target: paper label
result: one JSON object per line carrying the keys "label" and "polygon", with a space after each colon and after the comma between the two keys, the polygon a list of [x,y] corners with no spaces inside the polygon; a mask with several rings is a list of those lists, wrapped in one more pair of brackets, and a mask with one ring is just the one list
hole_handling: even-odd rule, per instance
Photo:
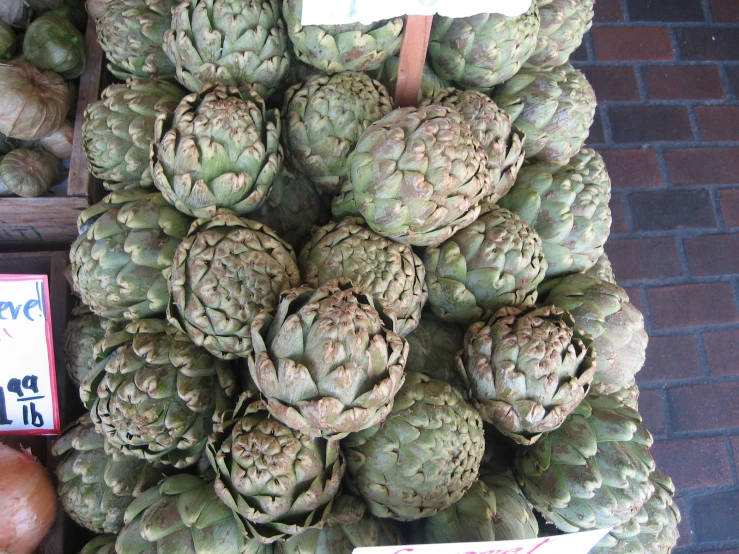
{"label": "paper label", "polygon": [[0,275],[0,434],[59,434],[59,422],[51,318],[49,303],[48,279],[46,275]]}
{"label": "paper label", "polygon": [[430,15],[439,14],[444,16],[457,18],[470,16],[482,13],[498,13],[508,16],[518,16],[527,11],[531,5],[531,0],[367,0],[302,0],[302,25],[333,25],[359,22],[366,24],[407,14],[416,15]]}
{"label": "paper label", "polygon": [[587,554],[612,529],[604,529],[529,540],[487,542],[435,544],[431,545],[393,546],[385,547],[364,547],[354,549],[353,554],[565,554]]}

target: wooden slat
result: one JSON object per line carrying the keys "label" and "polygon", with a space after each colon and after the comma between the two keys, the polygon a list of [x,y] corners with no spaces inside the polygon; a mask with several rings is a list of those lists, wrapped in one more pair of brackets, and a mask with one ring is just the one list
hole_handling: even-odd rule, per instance
{"label": "wooden slat", "polygon": [[40,198],[16,198],[0,200],[0,251],[10,248],[29,250],[41,247],[47,249],[70,244],[74,241],[78,234],[76,224],[79,214],[88,207],[87,197],[42,197]]}
{"label": "wooden slat", "polygon": [[431,29],[434,16],[407,15],[401,48],[395,101],[398,107],[404,107],[417,105]]}

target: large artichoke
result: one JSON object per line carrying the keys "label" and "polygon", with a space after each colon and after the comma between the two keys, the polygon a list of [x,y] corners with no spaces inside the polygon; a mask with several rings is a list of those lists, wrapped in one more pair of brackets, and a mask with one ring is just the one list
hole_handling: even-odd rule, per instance
{"label": "large artichoke", "polygon": [[386,88],[363,73],[345,72],[333,76],[313,75],[305,83],[296,85],[287,92],[285,100],[283,142],[288,159],[308,176],[322,192],[338,193],[348,178],[349,168],[348,159],[360,137],[372,123],[382,118],[393,109],[392,100]]}
{"label": "large artichoke", "polygon": [[40,69],[54,71],[66,79],[73,79],[82,74],[86,67],[87,61],[84,36],[69,20],[57,15],[46,14],[35,19],[26,31],[23,43],[23,58]]}
{"label": "large artichoke", "polygon": [[295,54],[300,61],[310,64],[327,73],[336,73],[344,71],[369,71],[380,67],[387,57],[397,54],[400,49],[404,21],[401,17],[375,22],[369,25],[357,23],[339,25],[303,26],[301,22],[302,8],[302,0],[283,0],[283,14]]}
{"label": "large artichoke", "polygon": [[79,386],[80,382],[87,376],[94,366],[94,346],[105,338],[106,334],[117,331],[119,326],[116,322],[93,314],[84,314],[69,320],[66,327],[65,336],[64,356],[67,373],[75,384]]}
{"label": "large artichoke", "polygon": [[488,318],[500,308],[507,306],[532,306],[537,299],[537,287],[544,279],[547,266],[542,249],[541,241],[535,231],[511,212],[495,205],[484,202],[478,219],[438,246],[425,249],[424,260],[431,310],[441,319],[465,325]]}
{"label": "large artichoke", "polygon": [[198,93],[189,94],[183,98],[172,117],[166,113],[159,113],[155,125],[155,142],[152,148],[151,169],[154,183],[168,201],[184,213],[198,217],[212,217],[217,208],[225,208],[239,214],[246,214],[259,208],[268,196],[272,183],[282,164],[283,158],[282,148],[279,142],[280,130],[279,112],[266,109],[263,99],[246,84],[238,88],[209,83]]}
{"label": "large artichoke", "polygon": [[594,265],[603,252],[604,245],[609,236],[612,219],[609,203],[611,196],[611,181],[602,157],[594,150],[585,148],[572,158],[566,167],[560,168],[554,163],[540,162],[523,167],[514,186],[506,196],[499,200],[500,205],[518,214],[521,219],[533,227],[541,237],[544,254],[548,263],[547,278],[583,271]]}
{"label": "large artichoke", "polygon": [[338,223],[330,223],[316,230],[311,240],[300,253],[299,263],[304,283],[316,289],[334,278],[346,278],[352,281],[357,290],[372,295],[374,299],[392,308],[397,318],[397,333],[402,336],[406,335],[418,326],[421,318],[421,311],[428,296],[425,280],[425,270],[420,258],[408,246],[392,242],[366,228],[362,219],[349,217]]}
{"label": "large artichoke", "polygon": [[373,515],[407,521],[430,516],[449,507],[460,500],[477,478],[485,447],[481,419],[477,412],[463,399],[461,394],[447,383],[433,379],[421,373],[408,373],[391,411],[384,423],[348,436],[342,443],[347,457],[348,471],[356,487]]}
{"label": "large artichoke", "polygon": [[464,349],[458,356],[457,367],[473,404],[486,422],[494,424],[501,432],[521,444],[533,444],[544,433],[557,429],[582,401],[589,392],[596,366],[591,340],[578,330],[570,313],[553,306],[546,307],[524,310],[513,308],[500,309],[487,323],[481,322],[471,325],[466,333]]}
{"label": "large artichoke", "polygon": [[[397,85],[400,60],[399,56],[391,56],[386,59],[382,66],[375,70],[368,72],[372,77],[387,87],[389,93],[392,98],[395,98]],[[442,79],[436,74],[428,63],[425,63],[418,97],[419,103],[423,100],[432,98],[438,94],[445,88],[449,86],[448,82]]]}
{"label": "large artichoke", "polygon": [[290,427],[312,436],[340,437],[381,423],[392,408],[394,398],[403,383],[405,362],[408,352],[407,342],[395,332],[395,316],[369,295],[353,289],[351,281],[340,279],[314,289],[302,287],[284,292],[274,315],[265,311],[257,317],[251,327],[253,353],[248,359],[250,375],[267,402],[267,407],[274,417]]}
{"label": "large artichoke", "polygon": [[585,34],[590,30],[594,13],[594,0],[536,0],[540,12],[541,23],[537,38],[537,43],[534,53],[527,59],[527,64],[543,67],[555,67],[567,62],[570,56],[580,45]]}
{"label": "large artichoke", "polygon": [[248,83],[264,98],[269,97],[277,87],[289,68],[290,60],[287,34],[280,13],[280,0],[186,0],[173,7],[171,28],[164,36],[164,49],[176,68],[177,79],[192,92],[199,92],[206,83],[217,83],[237,87]]}
{"label": "large artichoke", "polygon": [[456,354],[463,347],[464,335],[464,330],[459,326],[449,323],[438,321],[428,314],[424,314],[418,327],[405,337],[409,345],[409,352],[406,365],[406,372],[422,372],[433,378],[448,382],[461,390],[461,383],[458,378],[456,370]]}
{"label": "large artichoke", "polygon": [[279,294],[286,289],[300,285],[300,276],[294,251],[270,229],[259,223],[242,219],[227,213],[219,213],[211,220],[197,220],[175,253],[169,286],[173,298],[168,314],[171,322],[186,331],[194,342],[220,358],[231,359],[248,355],[251,350],[250,326],[261,310],[272,310],[277,306]]}
{"label": "large artichoke", "polygon": [[532,0],[531,5],[524,14],[514,17],[491,13],[481,13],[473,16],[457,19],[435,15],[432,27],[428,52],[434,69],[441,78],[453,81],[466,88],[488,89],[513,77],[534,51],[540,23],[536,0]]}
{"label": "large artichoke", "polygon": [[416,246],[437,245],[478,218],[480,201],[491,193],[491,182],[487,166],[487,155],[463,118],[456,110],[436,105],[397,109],[372,125],[362,136],[352,157],[349,181],[343,186],[341,195],[332,201],[333,216],[361,215],[374,231],[395,241]]}
{"label": "large artichoke", "polygon": [[70,256],[74,289],[96,315],[113,319],[137,319],[165,312],[169,293],[163,271],[171,266],[175,249],[187,232],[191,220],[166,203],[160,194],[153,194],[141,189],[112,192],[100,202],[83,211],[78,220],[80,235],[71,247]]}
{"label": "large artichoke", "polygon": [[124,84],[113,84],[104,89],[99,100],[89,105],[84,113],[85,121],[82,131],[83,145],[91,174],[104,180],[104,186],[109,190],[139,186],[147,187],[153,183],[149,166],[150,149],[154,136],[154,123],[159,113],[172,114],[184,95],[184,91],[178,86],[167,81],[137,78],[131,78]]}

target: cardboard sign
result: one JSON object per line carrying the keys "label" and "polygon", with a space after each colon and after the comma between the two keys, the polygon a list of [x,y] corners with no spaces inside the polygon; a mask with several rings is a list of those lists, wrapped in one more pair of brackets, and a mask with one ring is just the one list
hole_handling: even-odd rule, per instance
{"label": "cardboard sign", "polygon": [[60,427],[58,408],[48,282],[47,275],[0,275],[0,434],[32,434],[37,435],[58,434]]}
{"label": "cardboard sign", "polygon": [[385,19],[406,15],[430,15],[439,14],[444,16],[457,18],[470,16],[482,13],[498,13],[508,16],[518,16],[527,11],[531,5],[531,0],[466,0],[302,0],[302,25],[332,25],[359,22],[366,24]]}
{"label": "cardboard sign", "polygon": [[488,542],[436,544],[432,545],[420,545],[359,548],[354,549],[353,554],[565,554],[587,554],[612,529],[606,529],[528,540]]}

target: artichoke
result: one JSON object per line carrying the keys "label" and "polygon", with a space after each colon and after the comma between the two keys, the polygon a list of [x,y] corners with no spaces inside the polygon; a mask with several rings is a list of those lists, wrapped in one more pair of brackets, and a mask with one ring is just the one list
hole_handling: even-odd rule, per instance
{"label": "artichoke", "polygon": [[94,347],[110,333],[118,331],[120,326],[113,321],[93,314],[85,314],[68,321],[65,332],[64,356],[67,373],[75,384],[79,386],[80,382],[88,375],[94,366]]}
{"label": "artichoke", "polygon": [[58,493],[65,510],[75,522],[97,533],[117,533],[124,526],[124,513],[135,497],[156,484],[162,477],[161,470],[142,460],[131,459],[116,451],[106,444],[104,438],[96,432],[90,416],[86,414],[65,429],[53,446],[52,453],[60,458],[56,467],[58,482]]}
{"label": "artichoke", "polygon": [[654,486],[649,477],[656,467],[648,449],[652,443],[652,435],[642,426],[639,414],[614,397],[590,395],[558,429],[544,435],[534,446],[519,449],[516,460],[517,473],[527,499],[562,531],[569,532],[620,526],[632,519],[654,492]]}
{"label": "artichoke", "polygon": [[322,192],[338,193],[348,178],[349,169],[348,160],[358,140],[370,125],[393,110],[392,100],[386,88],[363,73],[345,72],[333,76],[313,75],[304,83],[296,85],[287,92],[285,99],[284,119],[285,123],[283,138],[286,154],[295,167],[304,172]]}
{"label": "artichoke", "polygon": [[403,383],[408,347],[406,341],[395,332],[396,324],[394,313],[385,309],[369,295],[355,290],[349,280],[339,278],[313,290],[305,286],[287,291],[282,296],[274,315],[266,311],[257,316],[251,327],[252,353],[247,359],[251,377],[265,399],[270,413],[281,422],[308,435],[337,438],[381,423],[391,410],[394,398]]}
{"label": "artichoke", "polygon": [[252,347],[249,327],[262,310],[271,310],[277,306],[278,296],[283,290],[300,285],[300,276],[294,251],[270,229],[259,223],[242,219],[227,213],[217,213],[212,220],[201,219],[194,222],[188,235],[178,248],[174,257],[169,285],[172,297],[168,315],[171,323],[187,332],[196,345],[202,346],[214,355],[224,359],[233,359],[250,354]]}
{"label": "artichoke", "polygon": [[369,25],[357,23],[338,25],[305,26],[301,25],[302,0],[283,0],[282,10],[294,51],[298,59],[319,69],[324,72],[333,74],[344,71],[368,71],[379,68],[388,56],[393,56],[399,52],[402,38],[403,21],[401,17],[375,22]]}
{"label": "artichoke", "polygon": [[430,247],[425,251],[424,260],[431,310],[442,319],[467,326],[474,322],[489,318],[498,309],[507,306],[532,306],[537,299],[537,286],[543,281],[547,267],[540,240],[536,232],[514,214],[493,204],[483,202],[479,218],[437,247]]}
{"label": "artichoke", "polygon": [[462,328],[456,325],[436,320],[428,314],[425,314],[417,328],[405,337],[409,345],[409,352],[405,370],[409,372],[419,372],[424,373],[433,378],[448,382],[453,386],[461,390],[462,386],[455,369],[457,352],[463,347],[464,337],[464,332]]}
{"label": "artichoke", "polygon": [[57,184],[64,180],[66,172],[61,163],[55,156],[42,149],[32,149],[18,148],[5,155],[0,163],[0,179],[9,191],[22,197],[30,198],[42,195],[52,186]]}
{"label": "artichoke", "polygon": [[460,114],[455,110],[436,105],[397,109],[372,125],[360,138],[352,158],[349,181],[344,185],[340,196],[334,199],[332,207],[334,216],[361,215],[375,232],[401,243],[417,246],[436,246],[478,218],[480,201],[491,193],[491,182],[487,166],[487,155]]}
{"label": "artichoke", "polygon": [[0,19],[0,62],[8,61],[14,56],[16,48],[16,38],[15,33],[12,27]]}
{"label": "artichoke", "polygon": [[533,54],[528,59],[526,63],[544,68],[555,67],[567,62],[570,56],[581,44],[584,36],[590,29],[594,15],[594,0],[536,0],[540,12],[541,23],[537,39],[537,44]]}
{"label": "artichoke", "polygon": [[304,283],[313,288],[317,288],[336,278],[351,279],[356,290],[373,296],[374,300],[392,308],[397,318],[396,332],[403,337],[418,327],[421,317],[421,311],[428,297],[425,281],[425,270],[420,258],[408,246],[392,242],[366,228],[362,219],[349,217],[338,223],[330,223],[314,231],[313,237],[300,253],[299,264]]}
{"label": "artichoke", "polygon": [[[382,66],[375,70],[369,72],[370,76],[384,85],[388,90],[391,97],[395,99],[400,60],[399,56],[391,56],[386,59]],[[438,94],[445,88],[449,86],[448,82],[442,79],[436,74],[428,63],[425,63],[418,98],[419,103],[423,100],[432,98]]]}
{"label": "artichoke", "polygon": [[167,204],[160,194],[150,193],[141,189],[112,192],[100,202],[84,210],[78,220],[80,235],[72,245],[70,252],[73,286],[85,304],[97,315],[118,320],[148,317],[165,312],[169,294],[163,271],[171,266],[175,249],[187,232],[191,220]]}
{"label": "artichoke", "polygon": [[116,554],[115,548],[116,536],[114,535],[101,535],[96,537],[83,546],[83,547],[79,554]]}
{"label": "artichoke", "polygon": [[39,140],[37,145],[60,160],[71,158],[73,147],[74,125],[67,119],[55,133]]}
{"label": "artichoke", "polygon": [[249,533],[266,544],[299,534],[310,528],[321,527],[326,522],[345,471],[345,463],[338,441],[312,437],[290,428],[270,417],[264,402],[256,399],[256,393],[249,391],[240,397],[233,414],[233,419],[223,425],[223,434],[212,436],[208,446],[208,456],[217,474],[215,485],[216,494],[228,507],[245,518]]}
{"label": "artichoke", "polygon": [[266,109],[262,98],[246,84],[239,89],[218,84],[208,84],[198,93],[189,94],[182,99],[173,116],[160,111],[155,124],[155,142],[152,147],[151,167],[154,183],[168,201],[184,213],[198,217],[212,217],[217,208],[225,208],[239,214],[246,214],[259,208],[268,196],[272,183],[282,164],[283,154],[279,141],[280,131],[279,112]]}
{"label": "artichoke", "polygon": [[366,502],[372,515],[406,521],[428,517],[448,508],[460,500],[476,480],[485,446],[481,419],[473,407],[466,403],[459,392],[445,382],[433,379],[421,373],[408,373],[391,411],[384,423],[350,435],[342,442],[347,459],[347,469],[358,491]]}
{"label": "artichoke", "polygon": [[290,65],[290,59],[287,34],[280,13],[279,0],[187,0],[178,4],[173,8],[171,29],[164,34],[164,49],[175,66],[177,78],[191,92],[199,92],[206,83],[217,83],[238,87],[244,84],[251,85],[258,94],[265,98],[269,97],[279,85]]}
{"label": "artichoke", "polygon": [[537,231],[542,240],[543,251],[548,265],[547,278],[586,270],[593,266],[602,254],[604,245],[609,236],[612,219],[609,203],[611,196],[611,181],[602,157],[593,149],[582,149],[563,169],[552,163],[542,162],[525,166],[521,171],[514,186],[506,196],[499,200],[500,205],[514,212]]}
{"label": "artichoke", "polygon": [[596,261],[595,265],[583,272],[587,275],[590,275],[608,283],[617,284],[613,269],[607,254],[604,252]]}
{"label": "artichoke", "polygon": [[[640,394],[638,386],[634,379],[627,387],[620,389],[615,392],[609,394],[617,398],[625,405],[633,409],[638,411],[638,401]],[[599,389],[601,386],[596,384],[595,389]],[[598,380],[594,380],[595,383]]]}
{"label": "artichoke", "polygon": [[596,367],[596,360],[590,338],[583,335],[576,327],[572,316],[567,312],[554,306],[532,309],[504,308],[497,312],[487,323],[479,322],[470,326],[465,336],[465,344],[457,359],[457,368],[471,399],[484,421],[493,424],[504,434],[520,444],[533,444],[545,433],[557,429],[582,401],[589,391]]}
{"label": "artichoke", "polygon": [[493,100],[511,116],[515,126],[525,134],[524,147],[526,159],[546,161],[563,166],[582,149],[594,119],[596,100],[594,91],[583,74],[572,67],[569,62],[552,69],[540,69],[533,66],[525,66],[516,75],[493,91]]}
{"label": "artichoke", "polygon": [[84,36],[69,20],[57,15],[46,14],[39,17],[29,26],[24,37],[23,48],[24,59],[33,64],[41,70],[53,70],[65,79],[73,79],[82,74],[86,67],[87,61]]}
{"label": "artichoke", "polygon": [[428,51],[433,69],[443,79],[453,81],[466,88],[488,89],[513,77],[534,51],[540,23],[536,0],[532,0],[531,6],[524,14],[514,17],[508,17],[501,14],[483,13],[463,18],[452,18],[436,15],[433,20]]}
{"label": "artichoke", "polygon": [[139,186],[148,187],[153,183],[149,166],[150,149],[154,138],[154,124],[158,113],[172,114],[184,95],[184,91],[178,86],[167,81],[161,80],[131,78],[124,84],[113,84],[104,89],[99,100],[89,105],[84,113],[85,121],[82,130],[83,145],[91,174],[104,180],[105,189],[112,190]]}
{"label": "artichoke", "polygon": [[32,11],[30,7],[25,0],[3,0],[0,4],[0,20],[10,26],[26,29],[31,19]]}

